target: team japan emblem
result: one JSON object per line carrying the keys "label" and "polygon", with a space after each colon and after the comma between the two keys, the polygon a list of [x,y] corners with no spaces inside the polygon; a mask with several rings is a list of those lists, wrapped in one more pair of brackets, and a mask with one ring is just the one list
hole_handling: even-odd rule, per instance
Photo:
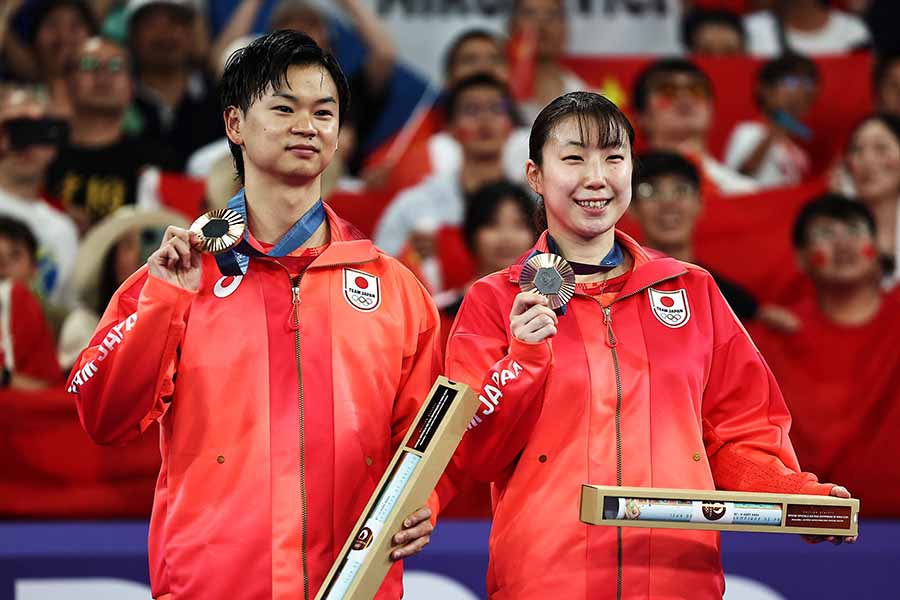
{"label": "team japan emblem", "polygon": [[690,310],[686,292],[683,288],[675,291],[661,291],[652,288],[648,289],[651,308],[653,313],[658,320],[669,328],[679,328],[688,322],[690,315]]}
{"label": "team japan emblem", "polygon": [[378,277],[364,272],[347,268],[343,268],[343,291],[345,299],[353,308],[365,312],[375,311],[380,305],[381,300],[380,281]]}

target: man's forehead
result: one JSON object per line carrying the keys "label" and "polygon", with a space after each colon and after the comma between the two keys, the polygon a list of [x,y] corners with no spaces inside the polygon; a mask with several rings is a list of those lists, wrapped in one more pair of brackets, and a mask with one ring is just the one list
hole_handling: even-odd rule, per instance
{"label": "man's forehead", "polygon": [[337,87],[331,75],[325,67],[320,65],[294,65],[289,67],[282,82],[277,85],[270,84],[266,95],[276,95],[285,94],[298,95],[321,92],[336,93]]}

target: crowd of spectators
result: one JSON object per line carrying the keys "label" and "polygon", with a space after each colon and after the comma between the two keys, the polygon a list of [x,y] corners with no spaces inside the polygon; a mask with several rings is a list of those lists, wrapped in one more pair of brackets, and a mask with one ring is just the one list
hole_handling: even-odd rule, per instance
{"label": "crowd of spectators", "polygon": [[[433,295],[447,331],[470,283],[515,261],[540,234],[533,220],[535,198],[524,183],[531,121],[544,105],[562,93],[582,89],[602,91],[624,106],[638,129],[632,207],[626,229],[654,251],[708,267],[738,317],[747,325],[779,381],[794,418],[793,440],[803,468],[847,485],[871,514],[900,517],[900,466],[887,458],[900,450],[888,431],[900,425],[900,353],[893,346],[900,324],[900,22],[896,2],[875,0],[678,0],[683,52],[677,56],[570,57],[567,51],[571,16],[562,0],[511,1],[505,31],[476,27],[461,32],[444,51],[443,81],[426,84],[418,103],[385,133],[404,101],[397,76],[404,63],[388,28],[366,0],[336,0],[330,10],[308,0],[9,0],[0,4],[0,345],[3,397],[20,409],[16,418],[44,418],[51,405],[55,421],[78,426],[75,407],[62,396],[65,377],[117,287],[146,260],[167,224],[186,225],[204,209],[220,207],[238,190],[215,84],[229,55],[264,30],[301,29],[344,60],[348,34],[362,58],[346,59],[352,101],[322,195],[337,211],[410,267]],[[2,516],[142,516],[153,493],[152,440],[131,450],[134,468],[102,469],[61,485],[59,502],[0,504]],[[746,218],[748,226],[736,239],[764,240],[751,252],[753,262],[785,274],[785,286],[747,276],[746,259],[703,253],[718,224]],[[834,92],[864,86],[852,123],[836,108]],[[0,489],[44,489],[27,480],[51,476],[37,468],[16,470]],[[114,483],[67,504],[65,486],[96,485],[91,477]],[[470,504],[454,514],[488,515],[484,489],[472,487]],[[61,435],[60,456],[107,452]],[[746,216],[781,202],[784,208],[763,226]],[[835,82],[836,73],[852,73],[857,80]],[[120,480],[129,495],[112,494]],[[13,432],[18,422],[8,419],[2,429]]]}

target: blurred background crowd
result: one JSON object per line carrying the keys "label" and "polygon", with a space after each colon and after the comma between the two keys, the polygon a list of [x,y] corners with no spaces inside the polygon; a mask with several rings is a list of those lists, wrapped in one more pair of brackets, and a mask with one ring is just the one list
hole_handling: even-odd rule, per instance
{"label": "blurred background crowd", "polygon": [[[513,263],[536,239],[533,197],[523,182],[530,124],[543,105],[566,91],[601,91],[625,109],[638,131],[633,201],[623,228],[652,249],[708,268],[767,360],[794,416],[792,438],[803,468],[849,488],[870,516],[900,517],[900,329],[900,77],[900,4],[892,0],[658,0],[647,2],[516,0],[493,2],[399,2],[364,0],[0,0],[0,360],[2,364],[0,518],[115,518],[148,516],[159,466],[158,431],[153,428],[129,448],[97,448],[81,430],[73,401],[63,389],[68,370],[92,333],[113,292],[157,247],[166,224],[186,225],[208,208],[223,206],[237,189],[215,84],[229,55],[261,32],[286,28],[302,30],[333,51],[349,76],[352,100],[335,162],[326,173],[323,196],[335,210],[412,269],[432,293],[448,329],[471,281]],[[486,489],[473,484],[450,511],[452,516],[481,517],[491,513]]]}

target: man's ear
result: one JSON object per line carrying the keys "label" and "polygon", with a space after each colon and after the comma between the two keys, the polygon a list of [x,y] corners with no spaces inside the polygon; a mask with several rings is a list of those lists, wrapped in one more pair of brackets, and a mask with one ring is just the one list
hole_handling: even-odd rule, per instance
{"label": "man's ear", "polygon": [[543,197],[543,187],[542,174],[540,168],[533,160],[529,159],[526,164],[525,170],[526,172],[526,179],[531,189],[538,195]]}
{"label": "man's ear", "polygon": [[223,113],[226,134],[229,140],[233,143],[239,146],[243,146],[243,138],[241,133],[243,121],[243,112],[238,108],[234,106],[228,106]]}

